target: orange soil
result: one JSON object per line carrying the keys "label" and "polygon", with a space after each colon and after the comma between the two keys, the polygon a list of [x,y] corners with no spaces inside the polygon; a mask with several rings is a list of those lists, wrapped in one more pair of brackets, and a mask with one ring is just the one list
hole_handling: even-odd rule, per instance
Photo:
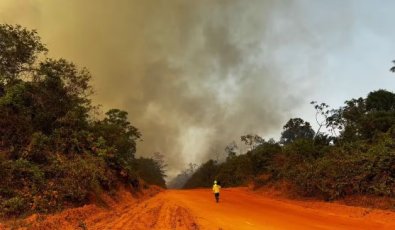
{"label": "orange soil", "polygon": [[168,190],[159,193],[155,196],[151,197],[154,193],[147,195],[142,199],[133,198],[126,193],[122,193],[119,203],[111,203],[109,208],[101,208],[91,205],[76,209],[67,210],[59,214],[46,217],[42,220],[36,216],[28,218],[27,222],[31,221],[28,229],[131,229],[135,230],[144,229],[220,229],[224,230],[233,229],[237,230],[250,229],[374,229],[395,229],[395,212],[376,210],[347,206],[339,204],[312,201],[306,202],[289,200],[282,198],[269,198],[250,191],[246,188],[222,189],[220,203],[215,203],[213,195],[209,189],[179,190]]}

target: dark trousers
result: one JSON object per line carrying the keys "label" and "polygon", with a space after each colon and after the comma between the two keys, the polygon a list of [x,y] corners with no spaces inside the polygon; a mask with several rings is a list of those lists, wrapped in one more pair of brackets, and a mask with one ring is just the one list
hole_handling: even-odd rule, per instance
{"label": "dark trousers", "polygon": [[219,202],[219,197],[220,193],[214,193],[215,198],[217,203]]}

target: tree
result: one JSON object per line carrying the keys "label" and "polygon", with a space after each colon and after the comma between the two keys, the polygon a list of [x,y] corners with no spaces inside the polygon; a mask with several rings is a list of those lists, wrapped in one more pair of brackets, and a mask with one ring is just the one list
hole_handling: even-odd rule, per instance
{"label": "tree", "polygon": [[20,78],[23,72],[31,72],[36,61],[39,55],[47,52],[47,48],[41,43],[40,38],[35,30],[28,30],[18,25],[14,26],[7,24],[0,24],[0,83],[5,84],[11,84]]}
{"label": "tree", "polygon": [[[68,128],[75,130],[79,130],[87,127],[88,114],[91,107],[91,102],[89,98],[92,90],[89,84],[91,76],[89,72],[85,69],[78,69],[76,65],[63,59],[55,60],[51,58],[41,62],[36,72],[32,83],[37,89],[33,99],[32,117],[34,115],[33,124],[41,131],[48,134],[58,127],[63,126],[59,123],[65,123]],[[45,124],[43,128],[40,125]],[[70,131],[66,135],[70,135]]]}
{"label": "tree", "polygon": [[342,138],[344,138],[348,140],[355,140],[361,137],[362,136],[360,123],[361,125],[361,120],[363,117],[366,111],[366,105],[365,100],[361,97],[357,99],[354,99],[348,100],[344,103],[347,104],[339,110],[344,123],[344,130],[342,134]]}
{"label": "tree", "polygon": [[215,161],[214,160],[210,160],[200,166],[195,172],[188,180],[185,184],[184,187],[185,188],[206,187],[210,187],[212,184],[214,180],[218,179],[217,175],[219,168]]}
{"label": "tree", "polygon": [[283,128],[283,132],[281,134],[281,138],[280,142],[284,144],[287,144],[292,142],[298,139],[311,139],[313,138],[315,133],[311,126],[309,122],[305,122],[303,119],[299,118],[292,118],[285,124]]}
{"label": "tree", "polygon": [[369,111],[391,111],[395,110],[395,94],[391,92],[381,89],[380,90],[374,91],[369,93],[366,99],[366,110]]}
{"label": "tree", "polygon": [[238,147],[236,143],[233,141],[225,147],[225,153],[227,154],[227,158],[232,158],[236,156]]}
{"label": "tree", "polygon": [[162,187],[166,187],[166,183],[164,179],[165,175],[164,176],[164,171],[162,170],[160,165],[152,158],[146,158],[142,157],[134,161],[137,163],[137,168],[138,176],[144,180],[146,182],[150,184],[154,184]]}
{"label": "tree", "polygon": [[98,131],[104,138],[109,145],[114,147],[119,154],[133,156],[136,151],[136,141],[141,138],[141,135],[137,128],[131,125],[127,118],[128,112],[117,109],[110,109],[106,114],[106,118],[102,121],[98,123],[99,127]]}
{"label": "tree", "polygon": [[17,152],[21,151],[28,145],[34,133],[40,133],[50,137],[54,152],[82,151],[83,139],[80,134],[88,130],[88,114],[91,106],[89,96],[91,92],[91,88],[89,84],[90,74],[86,69],[79,69],[74,64],[63,59],[56,60],[48,59],[41,60],[39,56],[47,52],[46,47],[41,43],[40,38],[34,30],[28,30],[18,25],[14,26],[4,24],[0,26],[0,129],[1,146],[13,148],[13,156],[18,157]]}
{"label": "tree", "polygon": [[258,175],[269,171],[269,167],[272,163],[274,156],[278,155],[281,151],[282,150],[279,144],[277,143],[272,139],[269,140],[269,141],[262,144],[257,147],[251,151],[247,153],[251,160],[251,164],[252,170],[254,175]]}
{"label": "tree", "polygon": [[340,138],[344,140],[351,141],[366,139],[371,139],[378,133],[386,133],[395,123],[395,94],[385,90],[378,90],[369,93],[367,98],[363,98],[353,99],[346,101],[344,106],[334,111],[330,117],[328,117],[328,121],[333,125],[337,125],[342,130]]}
{"label": "tree", "polygon": [[237,186],[244,185],[251,176],[252,174],[252,166],[250,158],[246,154],[242,154],[232,158],[228,158],[226,161],[219,165],[219,169],[216,177],[220,182],[222,186]]}
{"label": "tree", "polygon": [[167,164],[166,164],[164,159],[165,157],[162,153],[158,152],[155,152],[153,155],[152,159],[153,159],[159,169],[161,173],[162,178],[163,177],[166,177],[165,171],[166,171]]}
{"label": "tree", "polygon": [[249,146],[249,151],[253,150],[254,149],[258,146],[264,143],[266,141],[263,138],[256,134],[247,134],[240,137],[241,141],[245,143],[245,145]]}

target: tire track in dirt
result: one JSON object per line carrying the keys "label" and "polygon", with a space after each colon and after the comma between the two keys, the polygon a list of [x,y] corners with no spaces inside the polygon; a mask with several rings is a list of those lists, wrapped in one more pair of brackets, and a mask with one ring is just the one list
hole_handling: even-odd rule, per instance
{"label": "tire track in dirt", "polygon": [[154,197],[137,204],[133,207],[131,207],[127,210],[122,210],[122,214],[108,216],[100,221],[94,218],[86,220],[88,230],[89,229],[95,229],[99,230],[110,229],[118,230],[123,229],[133,229],[137,230],[154,229],[164,229],[171,230],[169,229],[180,230],[198,230],[199,228],[194,218],[187,209],[173,201],[168,199],[166,192],[163,192]]}

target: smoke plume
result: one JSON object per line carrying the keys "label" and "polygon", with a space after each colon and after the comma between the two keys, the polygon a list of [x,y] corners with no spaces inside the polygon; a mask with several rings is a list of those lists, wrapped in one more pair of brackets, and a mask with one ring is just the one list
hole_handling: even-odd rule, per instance
{"label": "smoke plume", "polygon": [[[138,144],[138,155],[148,156],[157,151],[165,154],[170,177],[190,162],[201,162],[223,151],[224,147],[233,140],[238,140],[240,135],[248,133],[257,133],[264,136],[279,135],[279,131],[294,109],[307,103],[317,81],[315,77],[321,70],[317,63],[326,61],[320,56],[339,42],[324,43],[322,28],[348,12],[344,10],[337,11],[338,16],[326,15],[309,24],[305,14],[310,12],[307,2],[297,4],[293,1],[271,1],[201,0],[197,1],[177,0],[123,0],[113,1],[83,0],[54,1],[34,0],[7,0],[0,3],[0,19],[2,23],[19,24],[32,29],[36,29],[50,50],[49,56],[66,58],[82,66],[86,66],[93,74],[93,85],[95,89],[94,102],[102,105],[102,109],[119,108],[129,112],[130,120],[142,132],[144,141]],[[348,26],[342,23],[343,30],[329,31],[335,37],[346,31]],[[309,65],[314,58],[315,66]]]}

